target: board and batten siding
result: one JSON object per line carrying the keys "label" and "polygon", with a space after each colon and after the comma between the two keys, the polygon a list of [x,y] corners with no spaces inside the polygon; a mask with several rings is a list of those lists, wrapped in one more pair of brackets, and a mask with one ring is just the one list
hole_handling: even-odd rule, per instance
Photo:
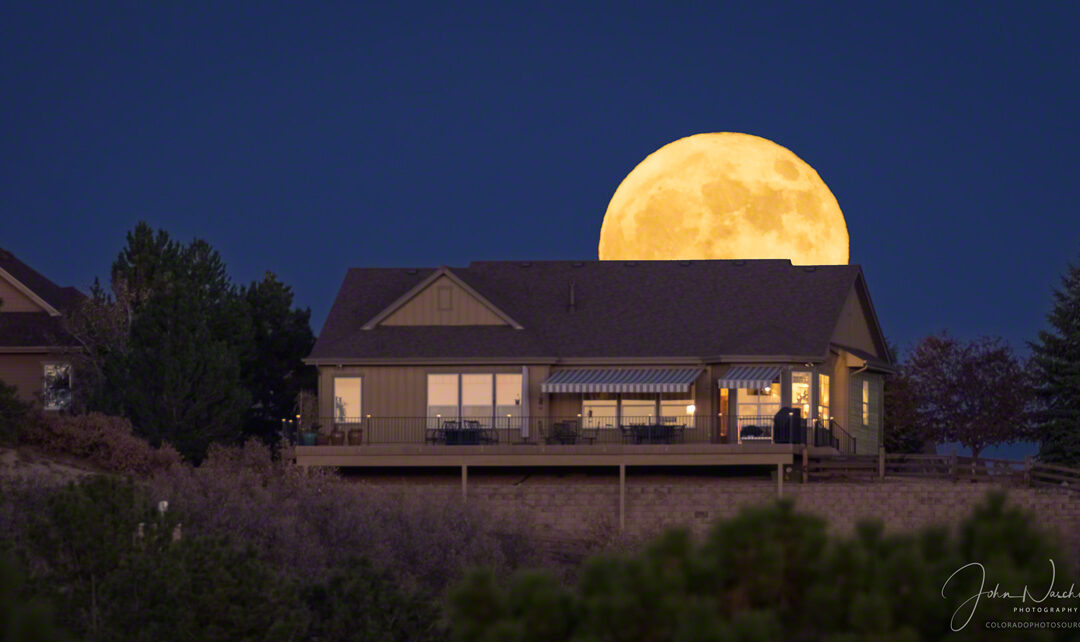
{"label": "board and batten siding", "polygon": [[852,287],[841,311],[839,319],[833,333],[832,343],[859,349],[879,357],[884,358],[874,340],[869,320],[870,316],[856,288]]}
{"label": "board and batten siding", "polygon": [[[521,365],[435,366],[415,366],[322,366],[319,370],[319,413],[321,417],[332,417],[334,381],[335,377],[361,377],[363,381],[361,393],[361,414],[377,417],[424,417],[427,411],[427,375],[439,373],[522,373]],[[530,390],[534,378],[530,375]]]}
{"label": "board and batten siding", "polygon": [[[879,373],[862,372],[849,376],[849,402],[848,423],[842,427],[856,439],[856,454],[876,454],[878,450],[883,414],[883,390],[884,378]],[[862,414],[862,388],[864,380],[869,383],[869,423],[864,425]]]}
{"label": "board and batten siding", "polygon": [[25,401],[39,400],[43,392],[44,384],[44,364],[52,362],[60,362],[66,360],[61,358],[52,358],[47,352],[37,353],[0,354],[0,381],[16,387],[18,396]]}
{"label": "board and batten siding", "polygon": [[46,310],[17,288],[5,278],[0,277],[0,309],[0,314],[7,312],[42,312]]}
{"label": "board and batten siding", "polygon": [[509,325],[484,304],[452,280],[444,276],[436,280],[380,322],[382,326],[417,326],[440,325],[444,326]]}

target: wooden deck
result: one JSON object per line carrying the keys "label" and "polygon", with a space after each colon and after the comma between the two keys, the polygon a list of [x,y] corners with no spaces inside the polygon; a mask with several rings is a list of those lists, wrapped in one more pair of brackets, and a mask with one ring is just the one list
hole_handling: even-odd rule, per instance
{"label": "wooden deck", "polygon": [[[792,464],[795,456],[801,452],[801,445],[764,443],[756,444],[668,444],[661,445],[614,444],[543,445],[543,444],[488,445],[379,444],[355,446],[296,446],[293,453],[298,466],[361,467],[439,467],[484,466],[510,467],[517,466],[543,467],[584,466],[741,466],[746,465],[769,466]],[[833,454],[836,450],[828,448],[810,448],[811,455]]]}

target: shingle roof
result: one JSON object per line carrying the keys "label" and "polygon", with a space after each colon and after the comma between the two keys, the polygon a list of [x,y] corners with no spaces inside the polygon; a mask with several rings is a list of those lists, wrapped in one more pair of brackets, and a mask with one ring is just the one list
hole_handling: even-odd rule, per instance
{"label": "shingle roof", "polygon": [[7,250],[0,248],[0,267],[50,305],[62,313],[69,310],[83,298],[83,294],[73,287],[63,287],[59,286],[20,260]]}
{"label": "shingle roof", "polygon": [[[365,331],[361,327],[436,269],[350,268],[313,350],[310,359],[522,357],[568,358],[651,357],[709,358],[721,355],[772,356],[784,355],[807,356],[826,354],[845,299],[862,274],[858,266],[793,266],[786,260],[708,261],[608,261],[474,262],[464,268],[448,269],[525,327],[521,331],[503,326],[381,326]],[[574,286],[575,307],[569,308],[571,282]]]}
{"label": "shingle roof", "polygon": [[[51,316],[46,312],[5,312],[0,306],[0,347],[70,346],[75,343],[71,336],[64,330],[62,317]],[[76,288],[59,286],[20,260],[7,250],[0,248],[0,267],[39,297],[62,314],[68,312],[85,297]]]}

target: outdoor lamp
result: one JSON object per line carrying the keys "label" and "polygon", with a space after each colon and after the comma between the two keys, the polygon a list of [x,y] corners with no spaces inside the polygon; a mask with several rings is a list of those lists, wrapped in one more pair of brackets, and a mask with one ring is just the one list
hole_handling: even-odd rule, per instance
{"label": "outdoor lamp", "polygon": [[694,414],[696,410],[696,406],[694,404],[690,404],[686,406],[686,414],[688,415],[692,415]]}

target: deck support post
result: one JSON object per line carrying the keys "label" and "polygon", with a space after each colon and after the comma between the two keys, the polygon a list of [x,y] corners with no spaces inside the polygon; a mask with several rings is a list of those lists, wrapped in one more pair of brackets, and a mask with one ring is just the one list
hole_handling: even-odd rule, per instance
{"label": "deck support post", "polygon": [[879,479],[884,479],[885,475],[885,470],[886,452],[884,446],[880,446],[878,454],[878,475]]}
{"label": "deck support post", "polygon": [[801,450],[801,459],[802,463],[801,468],[801,473],[802,483],[804,484],[808,483],[809,478],[808,473],[808,465],[809,461],[808,452],[808,446],[804,444]]}
{"label": "deck support post", "polygon": [[464,503],[467,499],[467,488],[468,466],[462,463],[461,470],[461,492],[462,500]]}
{"label": "deck support post", "polygon": [[784,465],[781,463],[777,463],[776,475],[777,483],[777,497],[782,499],[783,495],[783,483]]}
{"label": "deck support post", "polygon": [[625,464],[619,464],[619,526],[620,532],[625,532],[626,497],[625,487],[626,471]]}
{"label": "deck support post", "polygon": [[1032,459],[1031,455],[1026,455],[1024,462],[1024,485],[1028,487],[1032,486]]}

